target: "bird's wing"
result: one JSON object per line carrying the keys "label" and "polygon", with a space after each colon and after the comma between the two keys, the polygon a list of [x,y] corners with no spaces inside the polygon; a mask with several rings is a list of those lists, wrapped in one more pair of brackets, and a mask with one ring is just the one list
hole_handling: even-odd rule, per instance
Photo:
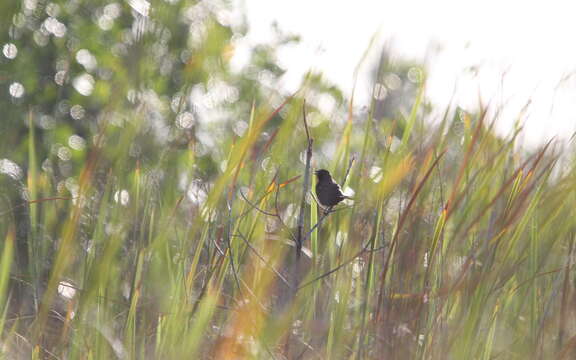
{"label": "bird's wing", "polygon": [[342,199],[345,197],[343,193],[342,192],[340,185],[336,183],[333,183],[331,187],[334,192],[335,196],[336,196],[341,199]]}

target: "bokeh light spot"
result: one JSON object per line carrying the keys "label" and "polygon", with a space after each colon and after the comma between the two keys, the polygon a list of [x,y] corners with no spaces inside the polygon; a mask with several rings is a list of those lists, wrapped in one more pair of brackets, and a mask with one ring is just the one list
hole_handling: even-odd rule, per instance
{"label": "bokeh light spot", "polygon": [[18,50],[15,44],[11,43],[8,43],[3,46],[3,54],[6,58],[10,59],[14,59],[17,56]]}
{"label": "bokeh light spot", "polygon": [[10,95],[14,97],[15,98],[19,98],[23,96],[25,92],[25,88],[24,87],[21,83],[17,82],[14,82],[10,85],[9,90]]}
{"label": "bokeh light spot", "polygon": [[95,84],[94,78],[89,74],[85,73],[73,79],[73,86],[81,95],[88,96],[91,94],[94,88],[94,82]]}

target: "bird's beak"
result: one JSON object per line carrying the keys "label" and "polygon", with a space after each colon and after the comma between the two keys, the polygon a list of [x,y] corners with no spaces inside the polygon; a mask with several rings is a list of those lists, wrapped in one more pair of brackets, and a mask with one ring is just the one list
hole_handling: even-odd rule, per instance
{"label": "bird's beak", "polygon": [[317,176],[319,172],[319,170],[316,170],[314,172]]}

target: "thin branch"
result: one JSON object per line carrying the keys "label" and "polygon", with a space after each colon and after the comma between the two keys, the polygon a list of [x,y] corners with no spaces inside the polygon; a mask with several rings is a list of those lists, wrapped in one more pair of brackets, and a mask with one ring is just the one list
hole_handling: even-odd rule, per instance
{"label": "thin branch", "polygon": [[[231,246],[232,230],[232,206],[231,202],[232,200],[232,196],[230,193],[229,197],[230,201],[227,203],[229,220],[228,221],[228,227],[226,236],[225,236],[230,257],[230,263],[236,284],[241,296],[242,294],[242,290],[241,288],[237,270],[235,266],[233,250]],[[229,190],[232,192],[233,188]]]}
{"label": "thin branch", "polygon": [[[289,235],[292,240],[296,241],[296,238],[290,229],[285,223],[282,218],[280,214],[278,203],[279,192],[281,188],[281,184],[278,183],[274,186],[276,189],[274,204],[276,213],[272,213],[264,210],[260,208],[255,204],[248,200],[246,196],[245,196],[240,188],[240,193],[243,199],[250,205],[251,209],[254,209],[263,214],[267,216],[271,216],[277,218],[281,225],[287,230]],[[260,201],[271,192],[275,190],[267,191],[264,196],[260,198],[259,202]],[[240,218],[249,212],[249,210],[243,213]],[[277,176],[276,174],[272,183],[273,183]]]}
{"label": "thin branch", "polygon": [[308,142],[309,143],[310,143],[312,139],[311,139],[307,123],[306,112],[306,102],[304,99],[303,106],[303,120],[305,127],[306,134]]}
{"label": "thin branch", "polygon": [[275,196],[274,205],[276,213],[276,216],[283,227],[288,233],[293,241],[296,241],[296,238],[292,231],[286,224],[283,220],[280,214],[278,203],[279,194],[281,187],[279,183],[278,182]]}
{"label": "thin branch", "polygon": [[304,238],[303,241],[304,242],[310,237],[314,230],[320,226],[323,221],[333,210],[331,210],[331,206],[329,209],[324,212],[323,213],[321,217],[316,224],[312,227]]}
{"label": "thin branch", "polygon": [[249,201],[243,193],[241,189],[239,191],[242,197],[252,208],[265,215],[275,217],[279,215],[275,213],[271,213],[261,209],[256,205]]}
{"label": "thin branch", "polygon": [[353,262],[357,258],[366,253],[375,252],[379,251],[385,248],[387,246],[383,246],[372,250],[370,248],[369,250],[370,242],[367,242],[359,252],[358,252],[349,259],[343,262],[332,269],[322,274],[298,287],[297,290],[298,291],[307,286],[315,282],[328,276],[346,266]]}
{"label": "thin branch", "polygon": [[[248,214],[254,207],[251,207],[239,215],[238,216],[239,219],[242,218]],[[266,189],[269,189],[272,184],[274,184],[278,175],[278,170],[270,182],[270,183]],[[271,191],[266,191],[256,202],[256,203],[260,203]]]}
{"label": "thin branch", "polygon": [[353,164],[355,160],[355,156],[354,155],[350,158],[346,173],[345,174],[344,178],[342,182],[342,185],[345,186],[347,179]]}
{"label": "thin branch", "polygon": [[297,233],[296,242],[296,253],[298,258],[300,257],[304,240],[303,236],[305,205],[306,207],[306,195],[308,191],[309,187],[310,177],[310,171],[312,152],[313,139],[310,136],[306,116],[306,104],[304,100],[303,107],[303,120],[307,138],[307,143],[306,160],[302,193],[302,196],[300,206],[300,211],[298,219]]}
{"label": "thin branch", "polygon": [[270,264],[252,245],[240,231],[238,229],[238,234],[233,235],[233,236],[238,237],[240,237],[244,242],[254,253],[258,258],[276,274],[288,287],[292,288],[292,286],[285,277]]}

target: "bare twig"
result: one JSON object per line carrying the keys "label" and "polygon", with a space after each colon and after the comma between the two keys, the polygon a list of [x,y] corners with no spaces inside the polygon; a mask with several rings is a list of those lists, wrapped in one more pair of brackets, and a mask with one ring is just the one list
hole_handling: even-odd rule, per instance
{"label": "bare twig", "polygon": [[274,204],[275,209],[276,213],[276,216],[278,220],[283,227],[288,233],[293,241],[295,241],[295,236],[292,232],[290,228],[286,225],[281,216],[280,213],[278,205],[278,200],[280,189],[281,188],[279,182],[277,185],[277,190],[275,195]]}
{"label": "bare twig", "polygon": [[347,170],[345,174],[344,178],[342,182],[342,186],[345,186],[347,179],[353,164],[355,160],[355,156],[353,155],[350,159],[348,165]]}
{"label": "bare twig", "polygon": [[[248,200],[246,196],[245,196],[240,188],[240,193],[243,199],[248,203],[251,208],[256,210],[261,213],[267,216],[271,216],[277,218],[282,226],[288,233],[290,237],[293,241],[296,241],[296,238],[290,229],[285,223],[282,218],[280,214],[278,203],[279,192],[281,187],[279,183],[274,186],[276,188],[276,192],[274,201],[275,213],[269,212],[260,208],[255,204]],[[260,201],[272,191],[268,191],[264,196],[260,198],[259,202]],[[242,217],[249,212],[245,211],[241,216]],[[274,178],[273,182],[276,180],[277,173]]]}
{"label": "bare twig", "polygon": [[274,272],[288,287],[292,287],[291,285],[285,277],[270,264],[270,262],[265,259],[252,245],[240,231],[238,229],[238,234],[233,235],[233,236],[240,237],[244,242],[260,260]]}
{"label": "bare twig", "polygon": [[372,250],[369,248],[371,242],[368,242],[362,247],[363,248],[350,258],[328,271],[305,283],[297,288],[298,291],[307,286],[330,275],[353,262],[356,259],[365,253],[375,252],[383,249],[387,246],[383,246]]}
{"label": "bare twig", "polygon": [[312,154],[312,150],[313,140],[310,136],[306,118],[306,104],[304,101],[303,108],[303,120],[307,138],[307,143],[306,160],[304,176],[302,195],[300,206],[300,211],[298,219],[297,231],[296,244],[296,253],[298,258],[300,257],[304,240],[303,234],[304,222],[304,217],[306,201],[306,195],[308,191],[309,187],[310,177],[310,166]]}
{"label": "bare twig", "polygon": [[259,208],[258,206],[254,204],[250,201],[247,198],[243,193],[241,189],[240,188],[240,193],[242,197],[252,208],[265,215],[274,217],[278,216],[278,213],[274,213],[268,212]]}
{"label": "bare twig", "polygon": [[304,238],[303,241],[304,242],[310,237],[314,230],[320,226],[323,221],[333,210],[330,208],[324,212],[316,224],[312,227]]}
{"label": "bare twig", "polygon": [[[252,207],[247,210],[246,210],[238,216],[238,218],[242,218],[248,214],[254,207],[253,205]],[[277,174],[275,174],[267,188],[267,189],[270,188],[271,185],[275,183],[278,175],[278,172],[275,173]],[[270,192],[271,191],[266,191],[256,202],[256,203],[260,203]]]}
{"label": "bare twig", "polygon": [[[227,242],[228,251],[230,258],[230,263],[236,284],[241,295],[242,295],[242,290],[241,288],[237,270],[235,266],[233,250],[231,245],[232,231],[232,221],[233,223],[232,214],[232,204],[233,198],[231,193],[227,202],[228,212],[229,219],[228,220],[227,233],[225,237]],[[233,187],[230,191],[231,192],[233,191]]]}

